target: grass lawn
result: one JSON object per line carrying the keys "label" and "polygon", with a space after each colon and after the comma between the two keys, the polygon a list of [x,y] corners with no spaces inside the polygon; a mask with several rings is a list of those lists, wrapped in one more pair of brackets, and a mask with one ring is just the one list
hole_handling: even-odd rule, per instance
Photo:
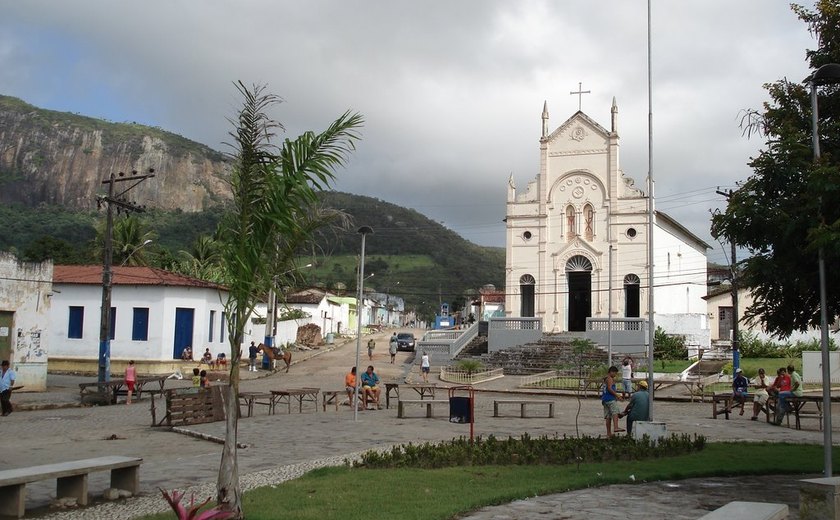
{"label": "grass lawn", "polygon": [[[634,475],[637,483],[658,480],[670,480],[706,476],[821,473],[823,452],[822,446],[761,443],[710,443],[699,453],[668,458],[561,466],[473,466],[430,470],[410,468],[390,469],[326,468],[313,471],[300,478],[275,486],[261,488],[245,493],[243,507],[248,519],[368,520],[372,517],[417,520],[446,519],[487,505],[500,504],[527,497],[615,483],[631,484],[630,475]],[[168,519],[173,517],[172,513],[143,517],[149,519]],[[835,449],[834,466],[840,465],[840,455]]]}

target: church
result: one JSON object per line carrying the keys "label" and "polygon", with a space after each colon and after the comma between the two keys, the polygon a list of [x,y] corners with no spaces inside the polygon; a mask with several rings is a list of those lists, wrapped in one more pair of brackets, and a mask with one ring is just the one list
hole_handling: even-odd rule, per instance
{"label": "church", "polygon": [[[506,211],[506,317],[540,317],[544,332],[586,331],[588,318],[648,318],[648,197],[621,169],[619,159],[618,106],[613,98],[609,131],[580,110],[550,132],[548,106],[545,102],[542,113],[542,132],[539,141],[540,164],[538,175],[518,192],[511,177],[508,181]],[[655,211],[654,216],[653,249],[654,323],[670,334],[686,334],[687,344],[705,348],[710,344],[706,305],[706,250],[711,247],[665,213]]]}

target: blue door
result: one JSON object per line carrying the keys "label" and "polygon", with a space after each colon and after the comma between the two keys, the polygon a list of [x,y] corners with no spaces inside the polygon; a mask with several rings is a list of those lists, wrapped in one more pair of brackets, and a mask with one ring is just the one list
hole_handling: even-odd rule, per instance
{"label": "blue door", "polygon": [[192,345],[193,338],[194,316],[194,309],[188,308],[176,308],[174,339],[173,359],[181,359],[182,352],[186,346],[192,346],[195,352],[196,346]]}

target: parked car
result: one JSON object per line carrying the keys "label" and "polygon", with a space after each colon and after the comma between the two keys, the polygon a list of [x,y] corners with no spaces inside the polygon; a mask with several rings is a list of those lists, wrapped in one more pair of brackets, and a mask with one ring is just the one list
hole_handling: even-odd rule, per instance
{"label": "parked car", "polygon": [[415,337],[413,333],[397,333],[397,349],[400,350],[415,351]]}

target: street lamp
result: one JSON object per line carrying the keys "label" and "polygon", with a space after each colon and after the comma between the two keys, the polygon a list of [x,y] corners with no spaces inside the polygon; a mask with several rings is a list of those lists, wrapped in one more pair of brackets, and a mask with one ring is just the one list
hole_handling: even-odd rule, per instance
{"label": "street lamp", "polygon": [[[825,417],[823,426],[824,436],[824,475],[827,479],[833,476],[832,465],[832,433],[830,383],[830,362],[828,340],[827,307],[824,250],[820,245],[818,252],[819,285],[820,297],[821,343],[823,407]],[[840,64],[831,64],[822,65],[806,80],[810,85],[812,112],[812,132],[813,160],[816,165],[820,160],[820,148],[819,139],[817,87],[821,85],[835,84],[840,83]],[[820,213],[822,202],[820,198]]]}
{"label": "street lamp", "polygon": [[154,241],[150,239],[146,239],[143,243],[132,250],[126,257],[120,265],[121,267],[126,265],[126,264],[131,258],[131,257],[141,249],[147,245],[153,242]]}
{"label": "street lamp", "polygon": [[350,400],[354,410],[354,422],[358,421],[359,396],[360,388],[361,371],[359,366],[360,362],[361,340],[363,289],[364,283],[365,243],[367,234],[373,234],[373,229],[368,226],[362,226],[356,231],[362,235],[359,271],[359,278],[357,304],[357,339],[355,364],[356,368],[356,380],[354,398]]}

